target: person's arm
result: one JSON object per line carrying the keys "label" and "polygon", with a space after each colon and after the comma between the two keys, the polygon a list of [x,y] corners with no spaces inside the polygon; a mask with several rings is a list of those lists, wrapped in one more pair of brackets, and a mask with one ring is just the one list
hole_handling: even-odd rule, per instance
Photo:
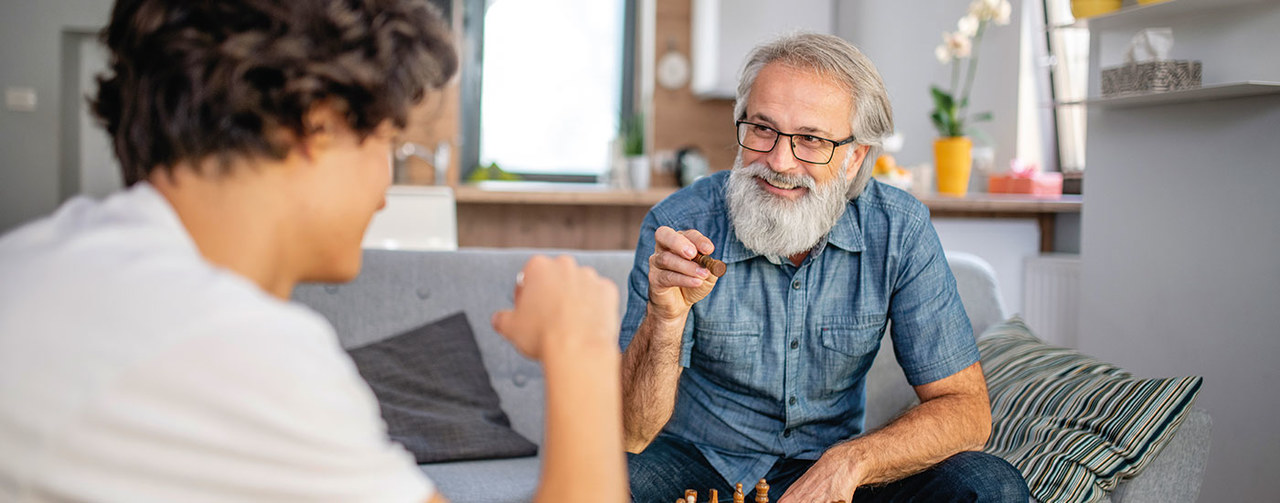
{"label": "person's arm", "polygon": [[620,356],[617,344],[618,288],[588,267],[579,267],[572,258],[535,257],[526,264],[516,288],[514,309],[496,312],[492,321],[494,328],[511,342],[523,354],[542,362],[546,378],[546,438],[542,472],[535,502],[571,502],[629,501],[629,495],[623,450],[620,387]]}
{"label": "person's arm", "polygon": [[922,402],[878,431],[832,446],[787,492],[779,503],[849,500],[858,486],[881,484],[898,480],[922,471],[959,452],[981,449],[990,434],[991,426],[990,406],[984,377],[979,363],[975,363],[954,375],[929,383],[913,387]]}
{"label": "person's arm", "polygon": [[682,370],[679,361],[682,334],[692,305],[706,296],[715,285],[716,277],[693,261],[698,253],[709,254],[715,249],[711,241],[696,230],[677,231],[663,225],[655,231],[655,251],[649,258],[649,292],[646,313],[622,359],[623,415],[626,451],[640,453],[657,435],[669,419],[674,409],[677,385]]}

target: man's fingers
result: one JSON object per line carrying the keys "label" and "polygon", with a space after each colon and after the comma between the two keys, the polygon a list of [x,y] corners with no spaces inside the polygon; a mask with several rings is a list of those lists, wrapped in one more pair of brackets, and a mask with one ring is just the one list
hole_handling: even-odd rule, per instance
{"label": "man's fingers", "polygon": [[698,278],[689,276],[671,271],[663,270],[651,271],[651,276],[655,280],[655,286],[662,287],[671,287],[696,288],[702,285],[703,280]]}
{"label": "man's fingers", "polygon": [[651,266],[655,267],[660,270],[665,270],[701,279],[706,277],[710,272],[691,260],[679,256],[669,252],[662,252],[654,255]]}
{"label": "man's fingers", "polygon": [[687,259],[692,259],[698,254],[698,248],[690,239],[680,232],[666,226],[658,227],[655,233],[655,240],[658,251],[669,250],[678,255]]}
{"label": "man's fingers", "polygon": [[696,248],[698,252],[705,255],[709,255],[715,250],[714,245],[710,239],[703,235],[700,231],[693,229],[689,229],[681,232]]}

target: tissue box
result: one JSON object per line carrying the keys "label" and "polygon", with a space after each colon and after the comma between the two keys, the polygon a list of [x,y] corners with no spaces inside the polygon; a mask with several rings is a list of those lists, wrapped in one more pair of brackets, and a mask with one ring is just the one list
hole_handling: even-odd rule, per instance
{"label": "tissue box", "polygon": [[1004,173],[991,175],[988,179],[988,193],[1011,193],[1037,195],[1062,195],[1063,178],[1061,172],[1053,172],[1049,173],[1039,172],[1028,174],[1020,174]]}
{"label": "tissue box", "polygon": [[1146,61],[1110,68],[1104,68],[1101,73],[1101,92],[1104,97],[1109,97],[1128,94],[1154,93],[1185,89],[1199,88],[1201,84],[1201,62],[1184,60],[1161,60],[1159,61]]}

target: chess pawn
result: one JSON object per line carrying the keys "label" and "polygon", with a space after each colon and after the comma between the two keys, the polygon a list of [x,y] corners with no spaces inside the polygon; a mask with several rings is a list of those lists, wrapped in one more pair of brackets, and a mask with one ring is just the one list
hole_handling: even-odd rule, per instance
{"label": "chess pawn", "polygon": [[697,491],[692,489],[686,489],[684,499],[686,503],[697,503]]}
{"label": "chess pawn", "polygon": [[755,503],[769,503],[768,491],[769,487],[765,479],[761,479],[755,487],[756,492]]}
{"label": "chess pawn", "polygon": [[743,487],[741,483],[737,483],[735,489],[733,496],[733,503],[744,503],[745,497],[743,491]]}

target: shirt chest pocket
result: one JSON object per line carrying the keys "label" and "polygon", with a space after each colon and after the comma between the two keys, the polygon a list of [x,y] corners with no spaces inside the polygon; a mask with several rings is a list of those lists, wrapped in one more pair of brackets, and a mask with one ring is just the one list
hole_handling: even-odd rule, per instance
{"label": "shirt chest pocket", "polygon": [[836,393],[846,391],[859,381],[872,362],[880,346],[886,319],[884,315],[869,315],[865,316],[830,316],[822,319],[819,326],[823,348],[818,369],[822,375],[815,377],[817,382],[826,382],[826,391]]}
{"label": "shirt chest pocket", "polygon": [[761,340],[761,324],[754,322],[723,322],[695,320],[695,328],[692,367],[704,372],[706,377],[726,387],[736,389],[748,389],[759,359]]}

